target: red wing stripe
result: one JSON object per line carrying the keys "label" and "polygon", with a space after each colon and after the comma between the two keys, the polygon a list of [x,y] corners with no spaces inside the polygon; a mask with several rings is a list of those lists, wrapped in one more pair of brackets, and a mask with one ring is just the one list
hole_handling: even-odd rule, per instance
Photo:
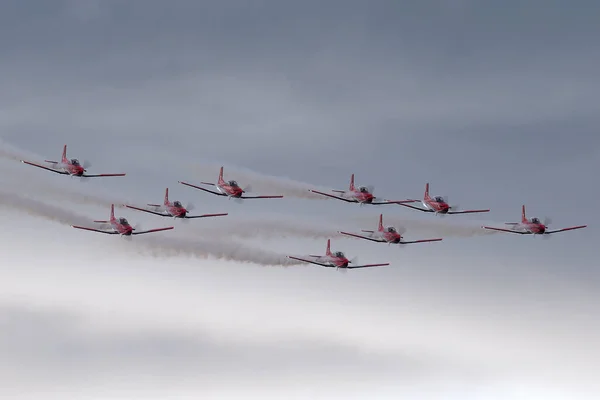
{"label": "red wing stripe", "polygon": [[314,261],[304,259],[291,256],[286,256],[286,258],[308,263],[325,267],[332,267],[329,265],[322,264]]}
{"label": "red wing stripe", "polygon": [[226,196],[225,194],[218,192],[213,191],[205,188],[188,183],[180,181],[178,181],[178,183],[191,187],[197,189],[210,193],[220,196]]}
{"label": "red wing stripe", "polygon": [[73,225],[70,226],[77,229],[79,229],[86,230],[96,232],[107,234],[118,234],[118,232],[114,231],[107,231],[91,228]]}
{"label": "red wing stripe", "polygon": [[227,213],[220,213],[216,214],[207,214],[195,216],[187,216],[185,217],[189,219],[198,218],[214,217],[221,216],[226,216],[229,214]]}
{"label": "red wing stripe", "polygon": [[281,195],[277,195],[263,196],[245,196],[243,195],[239,198],[246,199],[258,199],[277,198],[282,198],[285,196]]}
{"label": "red wing stripe", "polygon": [[372,241],[377,242],[384,242],[381,240],[379,240],[372,238],[364,236],[346,232],[340,231],[337,232],[344,235],[355,237],[358,238]]}
{"label": "red wing stripe", "polygon": [[389,263],[384,263],[382,264],[371,264],[355,266],[347,266],[346,268],[350,269],[361,268],[373,267],[388,266],[391,264]]}
{"label": "red wing stripe", "polygon": [[488,212],[491,210],[489,209],[485,209],[480,210],[473,210],[455,211],[450,211],[446,213],[448,214],[459,214],[478,213],[483,213]]}
{"label": "red wing stripe", "polygon": [[410,244],[419,243],[432,242],[441,241],[444,239],[440,238],[436,238],[438,239],[428,239],[412,241],[401,241],[400,244]]}
{"label": "red wing stripe", "polygon": [[81,175],[81,176],[90,178],[95,177],[113,177],[122,176],[126,176],[126,174],[124,173],[114,173],[112,174],[89,174],[91,175],[85,174]]}
{"label": "red wing stripe", "polygon": [[389,200],[381,202],[375,202],[369,203],[374,205],[393,204],[402,204],[418,202],[420,200],[414,200],[408,199],[410,200],[397,200],[399,201],[393,200]]}
{"label": "red wing stripe", "polygon": [[511,230],[499,228],[490,227],[486,226],[482,226],[482,228],[490,230],[494,230],[496,231],[512,233],[519,234],[529,234],[529,232],[523,232]]}
{"label": "red wing stripe", "polygon": [[421,211],[426,212],[433,212],[433,210],[421,208],[422,207],[417,207],[410,205],[402,203],[398,203],[399,205],[410,208]]}
{"label": "red wing stripe", "polygon": [[309,191],[314,193],[326,196],[332,198],[340,200],[347,202],[355,202],[352,200],[346,199],[344,198],[318,191],[309,189]]}
{"label": "red wing stripe", "polygon": [[173,225],[172,227],[158,228],[145,231],[136,232],[132,232],[132,235],[137,235],[150,233],[164,231],[174,229]]}
{"label": "red wing stripe", "polygon": [[216,186],[215,183],[205,182],[200,182],[200,183],[205,185]]}
{"label": "red wing stripe", "polygon": [[579,226],[571,227],[567,228],[563,228],[558,230],[548,231],[546,231],[545,234],[549,234],[561,232],[573,230],[585,228],[588,226],[586,225],[583,225]]}
{"label": "red wing stripe", "polygon": [[140,211],[145,212],[156,215],[166,217],[170,216],[169,215],[161,213],[156,212],[149,210],[128,205],[125,204],[124,206],[128,208],[133,209]]}
{"label": "red wing stripe", "polygon": [[55,169],[30,162],[22,160],[21,161],[22,163],[37,167],[43,169],[60,174],[68,174],[68,173],[63,171],[59,171]]}

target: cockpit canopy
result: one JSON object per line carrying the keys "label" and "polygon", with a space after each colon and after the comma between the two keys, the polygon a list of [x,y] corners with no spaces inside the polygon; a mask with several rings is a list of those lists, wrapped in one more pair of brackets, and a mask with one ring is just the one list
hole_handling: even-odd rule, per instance
{"label": "cockpit canopy", "polygon": [[532,218],[531,221],[532,223],[539,224],[540,222],[539,218]]}
{"label": "cockpit canopy", "polygon": [[395,233],[397,232],[395,228],[393,227],[389,227],[388,226],[387,231],[391,233]]}
{"label": "cockpit canopy", "polygon": [[121,217],[120,219],[119,217],[119,223],[122,225],[129,225],[128,220],[125,218]]}
{"label": "cockpit canopy", "polygon": [[74,159],[70,159],[72,160],[70,161],[72,165],[79,166],[80,164],[78,159],[72,158]]}
{"label": "cockpit canopy", "polygon": [[180,201],[174,201],[173,205],[175,206],[173,207],[178,207],[178,208],[182,207],[182,205]]}
{"label": "cockpit canopy", "polygon": [[364,193],[368,193],[368,189],[366,187],[362,186],[360,187],[359,188],[359,192]]}
{"label": "cockpit canopy", "polygon": [[437,196],[433,199],[437,202],[445,202],[444,198],[441,196]]}
{"label": "cockpit canopy", "polygon": [[236,187],[238,186],[238,183],[234,180],[230,180],[228,183],[229,186]]}
{"label": "cockpit canopy", "polygon": [[334,254],[335,257],[339,258],[343,258],[345,257],[344,253],[340,251],[336,251]]}

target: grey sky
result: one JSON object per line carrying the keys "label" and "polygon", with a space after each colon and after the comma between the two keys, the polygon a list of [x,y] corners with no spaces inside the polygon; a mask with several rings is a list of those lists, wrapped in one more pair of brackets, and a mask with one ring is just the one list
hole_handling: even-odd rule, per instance
{"label": "grey sky", "polygon": [[[424,1],[407,4],[395,1],[245,1],[148,0],[8,1],[0,4],[0,114],[1,214],[16,226],[2,237],[18,249],[29,249],[33,240],[42,262],[69,253],[90,276],[67,269],[57,274],[69,287],[36,270],[34,253],[21,266],[29,275],[2,265],[2,317],[21,315],[34,326],[53,327],[45,321],[70,315],[54,336],[13,343],[21,335],[0,334],[0,343],[13,349],[15,360],[24,356],[29,343],[56,350],[55,337],[80,344],[84,373],[93,375],[112,363],[144,364],[136,355],[103,352],[131,342],[117,333],[72,332],[70,319],[102,308],[104,292],[137,293],[148,302],[154,295],[162,300],[172,279],[171,296],[186,280],[164,273],[151,292],[139,287],[157,273],[127,263],[172,264],[172,274],[182,274],[201,288],[204,277],[215,289],[209,300],[193,292],[173,302],[153,303],[162,319],[174,313],[186,319],[185,303],[195,310],[226,302],[232,291],[248,292],[248,282],[264,291],[254,309],[231,310],[232,321],[263,312],[291,292],[289,318],[265,317],[258,338],[287,324],[313,328],[318,345],[301,335],[293,338],[305,357],[247,339],[235,322],[220,331],[235,337],[223,346],[204,342],[201,326],[184,338],[176,333],[167,339],[184,350],[172,356],[160,352],[160,331],[137,327],[136,339],[151,360],[186,369],[178,354],[195,355],[200,347],[223,352],[220,359],[245,358],[251,364],[264,362],[266,372],[283,368],[283,359],[299,359],[289,374],[309,387],[339,368],[339,363],[356,365],[355,371],[384,371],[378,385],[364,383],[368,391],[380,387],[380,397],[411,393],[409,387],[395,384],[388,374],[404,367],[401,349],[391,364],[387,356],[358,357],[354,351],[379,331],[390,337],[423,337],[425,364],[443,365],[442,375],[458,385],[457,398],[491,398],[474,387],[504,387],[510,399],[517,387],[536,388],[535,378],[548,383],[552,374],[535,363],[536,358],[554,366],[569,358],[574,368],[556,367],[557,376],[575,371],[583,376],[593,368],[598,343],[588,338],[589,350],[575,342],[579,332],[598,332],[593,308],[600,279],[596,266],[599,219],[592,207],[600,192],[593,174],[600,166],[600,104],[598,1]],[[345,189],[351,172],[385,198],[421,197],[425,181],[460,207],[490,207],[490,215],[437,219],[401,208],[358,208],[335,202],[289,198],[279,201],[237,204],[177,185],[177,180],[215,180],[218,165],[226,165],[226,175],[267,194],[305,190],[303,183]],[[195,202],[198,212],[230,212],[227,220],[178,225],[163,246],[186,234],[205,243],[194,250],[188,241],[181,257],[148,257],[143,244],[127,243],[68,229],[69,218],[105,219],[110,202],[154,203],[161,200],[167,185],[175,199]],[[249,255],[223,234],[256,223],[253,240],[239,239],[260,258],[324,251],[323,231],[373,229],[379,212],[406,226],[408,237],[444,236],[444,242],[400,250],[334,237],[334,246],[365,261],[391,261],[395,267],[346,276],[308,267],[268,268],[230,262],[186,259],[192,253]],[[519,219],[521,204],[527,204],[529,216],[552,216],[554,228],[588,223],[589,228],[545,241],[499,234],[466,236],[483,221],[499,223]],[[15,163],[15,148],[41,159],[57,158],[66,143],[71,156],[91,160],[95,172],[128,172],[127,178],[81,183]],[[497,372],[512,363],[495,351],[495,343],[508,354],[513,345],[521,348],[524,358],[514,355],[514,363],[535,364],[541,376],[515,368],[524,378],[519,384]],[[383,312],[378,327],[350,340],[349,347],[335,345],[347,332],[330,327],[339,317],[348,332],[363,331],[369,314]],[[117,210],[145,227],[163,226],[173,221]],[[106,268],[117,276],[133,274],[119,290],[100,276]],[[445,373],[463,368],[491,373],[483,380]],[[28,359],[59,371],[65,365],[42,355]],[[47,316],[25,312],[32,303],[52,303]],[[76,287],[90,287],[90,298],[75,310],[62,310],[85,294]],[[114,303],[111,329],[127,320],[125,312]],[[454,346],[470,356],[470,363],[443,353]],[[248,392],[248,396],[268,395],[264,380]],[[349,399],[343,379],[328,385]],[[302,373],[312,365],[325,368],[320,377]],[[277,238],[266,236],[274,221],[282,222]],[[35,396],[35,381],[15,392]],[[20,254],[10,252],[2,260],[19,263]],[[252,379],[253,370],[238,370],[239,379]],[[156,380],[156,389],[167,390],[173,382]],[[213,395],[228,398],[224,388],[216,384]],[[198,386],[186,383],[181,393],[193,394]],[[323,318],[308,317],[326,304]],[[26,373],[16,368],[13,372],[29,384]],[[364,314],[344,305],[365,305]],[[89,389],[100,383],[89,377]],[[17,218],[27,212],[26,225]],[[15,321],[9,329],[24,329]],[[255,301],[250,294],[238,301]],[[210,241],[223,243],[210,250]],[[193,318],[206,324],[206,315]],[[226,308],[213,311],[228,316]]]}

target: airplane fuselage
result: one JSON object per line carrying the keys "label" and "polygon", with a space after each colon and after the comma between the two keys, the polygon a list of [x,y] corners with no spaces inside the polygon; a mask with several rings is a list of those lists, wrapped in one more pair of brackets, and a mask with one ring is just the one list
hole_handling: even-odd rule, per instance
{"label": "airplane fuselage", "polygon": [[324,256],[319,256],[315,258],[315,262],[324,264],[340,268],[347,267],[349,263],[349,260],[344,257]]}
{"label": "airplane fuselage", "polygon": [[124,236],[129,236],[133,233],[133,228],[128,224],[130,223],[123,224],[119,223],[117,219],[115,219],[110,221],[111,226],[113,230]]}
{"label": "airplane fuselage", "polygon": [[167,213],[171,216],[175,218],[185,218],[187,214],[187,210],[183,207],[179,207],[175,206],[171,203],[168,204],[164,206]]}
{"label": "airplane fuselage", "polygon": [[81,176],[85,173],[85,169],[80,165],[74,165],[69,162],[65,163],[66,162],[61,162],[59,163],[51,163],[53,168],[58,169],[56,170],[61,170],[73,176]]}
{"label": "airplane fuselage", "polygon": [[341,193],[341,197],[345,198],[349,200],[354,201],[358,203],[362,203],[369,204],[373,202],[374,198],[373,194],[372,194],[368,192],[363,192],[356,190],[354,191],[348,191]]}
{"label": "airplane fuselage", "polygon": [[521,232],[528,232],[532,234],[543,234],[545,233],[547,228],[544,224],[538,223],[526,222],[522,222],[511,226],[512,230],[518,231]]}
{"label": "airplane fuselage", "polygon": [[242,196],[243,192],[242,188],[238,186],[232,186],[225,183],[219,182],[215,184],[217,190],[221,193],[227,196],[232,197],[240,198]]}
{"label": "airplane fuselage", "polygon": [[450,207],[449,206],[446,202],[442,202],[436,201],[432,199],[423,199],[422,204],[425,208],[430,210],[436,213],[443,214],[449,213],[448,212]]}

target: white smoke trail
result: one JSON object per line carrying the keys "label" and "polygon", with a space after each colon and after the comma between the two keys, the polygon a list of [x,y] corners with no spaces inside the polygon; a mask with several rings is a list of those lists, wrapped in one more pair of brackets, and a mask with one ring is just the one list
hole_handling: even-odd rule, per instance
{"label": "white smoke trail", "polygon": [[277,220],[268,220],[258,217],[257,218],[244,220],[230,219],[230,221],[222,221],[216,226],[209,227],[197,225],[187,224],[186,228],[194,229],[194,234],[201,236],[225,238],[230,237],[236,237],[248,239],[259,237],[269,239],[280,238],[299,237],[319,239],[338,237],[342,237],[342,235],[338,234],[336,229],[313,226],[300,222],[286,221],[281,219]]}
{"label": "white smoke trail", "polygon": [[245,245],[233,242],[211,241],[207,240],[193,241],[179,238],[165,237],[146,237],[143,241],[139,241],[139,244],[143,245],[143,253],[151,255],[158,258],[172,256],[188,256],[205,259],[213,258],[222,260],[251,263],[268,266],[286,266],[299,265],[304,263],[298,261],[289,259],[284,255],[259,249],[247,247]]}
{"label": "white smoke trail", "polygon": [[[288,197],[316,200],[322,200],[327,199],[327,197],[310,192],[309,189],[314,189],[322,191],[329,192],[330,188],[324,188],[298,181],[285,177],[279,177],[261,174],[247,169],[235,166],[225,166],[224,171],[225,179],[234,179],[238,181],[242,187],[249,184],[252,188],[253,193],[264,195],[281,195]],[[219,169],[222,165],[214,164],[194,164],[194,170],[201,174],[200,180],[206,182],[211,182],[216,181]]]}
{"label": "white smoke trail", "polygon": [[0,205],[7,206],[22,211],[29,215],[40,217],[66,225],[77,224],[85,224],[90,222],[90,219],[83,216],[49,204],[22,196],[12,193],[0,191]]}
{"label": "white smoke trail", "polygon": [[[264,265],[297,265],[302,263],[288,259],[283,255],[258,249],[250,248],[240,244],[230,242],[208,241],[193,242],[185,239],[147,237],[135,243],[144,244],[147,252],[156,256],[178,256],[185,255],[206,258],[212,257],[220,259]],[[91,222],[90,218],[36,200],[10,193],[0,191],[0,206],[7,206],[37,217],[67,225],[75,224],[89,226]]]}

